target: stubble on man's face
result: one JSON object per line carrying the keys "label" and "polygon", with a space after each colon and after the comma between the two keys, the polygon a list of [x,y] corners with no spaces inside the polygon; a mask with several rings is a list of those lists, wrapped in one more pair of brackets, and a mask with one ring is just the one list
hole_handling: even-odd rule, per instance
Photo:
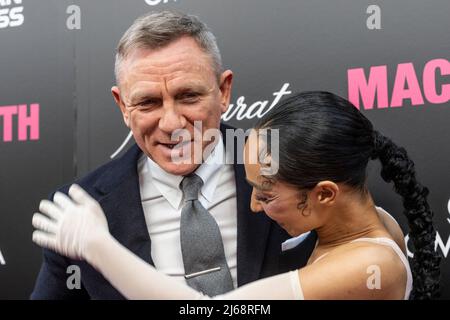
{"label": "stubble on man's face", "polygon": [[[196,170],[199,165],[198,158],[194,158],[194,152],[201,150],[201,154],[211,141],[194,141],[194,123],[200,120],[202,129],[196,136],[202,136],[207,129],[219,129],[221,114],[226,110],[227,106],[212,66],[212,59],[197,44],[192,38],[183,37],[164,47],[156,50],[148,49],[135,49],[123,63],[122,67],[120,88],[124,106],[121,110],[128,119],[128,124],[139,147],[166,172],[178,175],[186,175]],[[188,142],[179,150],[171,145],[178,141],[171,141],[172,134],[181,129],[190,133],[192,141]],[[173,153],[187,152],[190,150],[191,158],[188,164],[180,164],[173,161]]]}

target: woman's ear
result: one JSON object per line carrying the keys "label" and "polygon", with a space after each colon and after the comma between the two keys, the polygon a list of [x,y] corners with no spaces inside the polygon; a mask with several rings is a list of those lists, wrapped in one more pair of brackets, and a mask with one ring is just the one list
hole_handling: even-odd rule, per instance
{"label": "woman's ear", "polygon": [[337,184],[331,181],[322,181],[318,183],[314,189],[314,193],[316,201],[320,204],[329,206],[334,204],[339,193],[340,192],[339,187]]}

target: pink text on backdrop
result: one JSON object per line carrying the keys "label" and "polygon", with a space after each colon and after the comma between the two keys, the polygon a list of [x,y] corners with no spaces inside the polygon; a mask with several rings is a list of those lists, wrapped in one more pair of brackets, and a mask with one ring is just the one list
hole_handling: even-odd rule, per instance
{"label": "pink text on backdrop", "polygon": [[3,129],[0,133],[0,141],[7,142],[13,141],[14,132],[17,130],[17,137],[18,141],[39,140],[40,133],[39,122],[39,114],[40,108],[39,104],[30,104],[29,107],[24,104],[19,105],[0,106],[0,129],[3,124]]}
{"label": "pink text on backdrop", "polygon": [[[388,92],[388,69],[386,65],[376,66],[371,66],[367,80],[364,68],[349,69],[347,72],[348,80],[348,99],[360,110],[360,99],[365,110],[374,109],[375,98],[377,98],[377,109],[401,107],[405,99],[409,99],[414,106],[425,104],[424,97],[430,104],[441,104],[450,101],[450,84],[443,84],[437,89],[438,84],[437,77],[450,76],[450,62],[446,59],[434,59],[429,61],[425,64],[420,80],[416,71],[412,62],[399,64],[396,69],[395,78],[390,102]],[[422,81],[423,92],[419,81],[419,80]]]}

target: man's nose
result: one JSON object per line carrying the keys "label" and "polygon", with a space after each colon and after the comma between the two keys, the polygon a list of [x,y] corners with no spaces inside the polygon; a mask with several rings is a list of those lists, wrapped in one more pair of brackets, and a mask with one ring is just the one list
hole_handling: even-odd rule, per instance
{"label": "man's nose", "polygon": [[174,106],[167,106],[167,108],[164,108],[163,114],[160,119],[159,122],[159,129],[163,131],[168,134],[170,134],[176,130],[185,128],[186,124],[186,120],[184,116],[178,112]]}

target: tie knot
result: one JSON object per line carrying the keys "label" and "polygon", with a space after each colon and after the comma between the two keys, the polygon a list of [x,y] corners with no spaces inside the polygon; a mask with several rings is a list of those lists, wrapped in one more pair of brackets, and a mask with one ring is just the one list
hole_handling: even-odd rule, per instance
{"label": "tie knot", "polygon": [[199,176],[195,174],[190,174],[192,175],[185,176],[181,183],[181,188],[184,195],[185,201],[197,200],[199,192],[203,184],[202,180]]}

